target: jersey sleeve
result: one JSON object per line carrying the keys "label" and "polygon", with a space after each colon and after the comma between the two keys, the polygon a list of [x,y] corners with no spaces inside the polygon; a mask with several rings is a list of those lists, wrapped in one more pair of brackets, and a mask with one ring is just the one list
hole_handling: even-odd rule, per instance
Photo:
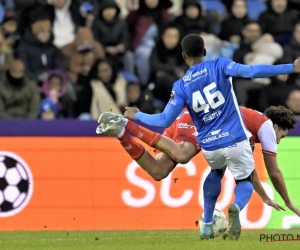
{"label": "jersey sleeve", "polygon": [[239,64],[230,59],[226,58],[218,58],[219,62],[218,62],[220,67],[221,67],[223,73],[226,77],[231,76],[236,76],[237,69]]}
{"label": "jersey sleeve", "polygon": [[270,154],[268,155],[276,156],[277,154],[277,147],[276,136],[271,120],[266,120],[261,126],[258,132],[258,137],[261,143],[262,148],[262,152],[265,154]]}
{"label": "jersey sleeve", "polygon": [[181,112],[183,110],[185,103],[185,99],[180,87],[180,81],[178,81],[174,83],[169,102],[166,106],[163,112],[159,114],[154,114],[150,115],[142,112],[137,112],[134,117],[138,120],[144,123],[152,126],[168,128],[172,124]]}

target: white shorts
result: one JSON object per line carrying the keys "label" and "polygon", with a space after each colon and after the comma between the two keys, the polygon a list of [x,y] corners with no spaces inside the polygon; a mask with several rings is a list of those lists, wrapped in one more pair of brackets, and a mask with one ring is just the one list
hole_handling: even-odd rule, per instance
{"label": "white shorts", "polygon": [[228,147],[212,151],[207,151],[203,150],[204,155],[208,163],[212,169],[222,169],[226,164],[227,167],[233,175],[236,180],[241,180],[247,178],[254,170],[254,160],[253,155],[250,144],[248,139]]}

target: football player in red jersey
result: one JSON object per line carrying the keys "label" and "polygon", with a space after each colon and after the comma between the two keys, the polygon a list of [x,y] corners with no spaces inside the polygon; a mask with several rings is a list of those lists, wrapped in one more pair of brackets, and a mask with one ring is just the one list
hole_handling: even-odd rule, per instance
{"label": "football player in red jersey", "polygon": [[[178,163],[187,163],[197,154],[201,151],[201,147],[196,138],[196,131],[188,111],[185,109],[172,125],[164,131],[163,136],[136,124],[133,122],[111,113],[105,113],[99,117],[99,121],[100,125],[97,130],[99,134],[107,134],[119,138],[121,144],[128,153],[153,179],[158,181],[167,177],[173,170]],[[291,201],[286,187],[282,173],[279,168],[276,157],[277,151],[277,146],[281,139],[285,137],[289,130],[294,128],[297,121],[292,112],[288,109],[282,106],[276,107],[272,106],[266,110],[264,114],[257,111],[241,107],[241,109],[245,124],[248,129],[252,134],[250,142],[254,150],[255,143],[261,143],[264,159],[268,174],[273,185],[284,201],[287,207],[300,217],[300,211]],[[252,176],[252,181],[256,192],[260,195],[264,202],[278,210],[285,210],[270,199],[261,185],[255,170]],[[129,133],[137,137],[148,145],[155,148],[155,158],[140,144],[132,137]],[[134,116],[135,108],[131,108],[126,111],[125,115],[130,118]],[[118,122],[107,125],[112,118]],[[225,172],[225,167],[221,173]]]}

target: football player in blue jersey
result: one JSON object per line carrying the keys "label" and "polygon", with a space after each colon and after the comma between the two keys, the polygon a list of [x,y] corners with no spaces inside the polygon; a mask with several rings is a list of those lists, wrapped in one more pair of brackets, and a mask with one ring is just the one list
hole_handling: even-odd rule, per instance
{"label": "football player in blue jersey", "polygon": [[146,124],[159,127],[169,127],[178,116],[185,106],[187,107],[197,130],[197,139],[200,143],[205,157],[208,163],[215,172],[204,182],[204,210],[203,225],[200,230],[201,239],[213,238],[213,214],[217,198],[221,191],[221,181],[222,175],[220,171],[226,164],[236,180],[235,195],[235,201],[228,209],[229,226],[228,231],[229,239],[236,240],[240,237],[241,229],[239,213],[248,203],[253,191],[253,186],[251,180],[251,175],[254,169],[254,161],[249,141],[251,134],[246,128],[234,93],[231,79],[232,77],[261,78],[300,72],[300,61],[299,57],[293,64],[286,64],[274,66],[270,65],[244,65],[236,63],[230,59],[222,58],[210,61],[204,61],[206,52],[203,39],[197,34],[189,34],[182,41],[183,56],[186,62],[190,67],[185,76],[174,83],[169,102],[161,114],[150,115],[140,112],[134,108],[126,108],[125,117],[139,120]]}

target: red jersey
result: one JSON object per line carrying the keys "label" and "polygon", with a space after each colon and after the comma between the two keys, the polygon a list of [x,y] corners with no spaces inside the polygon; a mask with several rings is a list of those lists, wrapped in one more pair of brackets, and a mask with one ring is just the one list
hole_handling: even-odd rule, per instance
{"label": "red jersey", "polygon": [[[261,143],[262,147],[262,153],[268,154],[276,156],[277,152],[277,148],[276,135],[274,130],[272,121],[263,114],[257,111],[246,108],[241,108],[241,110],[245,124],[248,129],[252,135],[250,140],[253,144],[257,143]],[[191,118],[187,109],[184,109],[182,115],[177,118],[171,126],[164,131],[163,135],[170,138],[178,143],[182,141],[187,141],[193,143],[197,149],[197,154],[201,149],[199,143],[196,138],[197,134],[196,130]]]}

